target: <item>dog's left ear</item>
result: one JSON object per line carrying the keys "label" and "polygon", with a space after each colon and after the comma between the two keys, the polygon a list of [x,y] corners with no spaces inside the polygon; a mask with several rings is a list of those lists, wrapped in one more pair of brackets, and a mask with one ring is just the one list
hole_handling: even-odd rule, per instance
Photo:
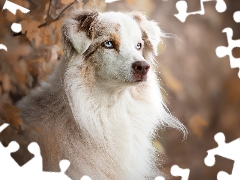
{"label": "dog's left ear", "polygon": [[147,48],[147,50],[152,52],[155,55],[157,55],[158,49],[158,45],[160,41],[161,33],[162,33],[158,25],[155,21],[151,21],[147,19],[145,15],[143,13],[136,11],[134,11],[130,13],[130,15],[139,25],[142,31],[142,34],[145,46],[143,47]]}

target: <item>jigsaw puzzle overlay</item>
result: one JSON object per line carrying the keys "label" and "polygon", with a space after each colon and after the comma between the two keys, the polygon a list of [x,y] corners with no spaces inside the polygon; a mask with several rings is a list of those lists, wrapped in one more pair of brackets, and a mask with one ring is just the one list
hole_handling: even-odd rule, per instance
{"label": "jigsaw puzzle overlay", "polygon": [[239,154],[240,148],[240,138],[228,143],[225,143],[225,136],[224,134],[220,132],[215,135],[214,138],[218,145],[218,147],[207,151],[208,154],[204,161],[207,166],[213,166],[215,163],[215,155],[218,155],[231,160],[235,161],[232,171],[232,173],[230,176],[228,173],[221,171],[218,173],[217,178],[219,180],[238,180],[240,177],[240,170],[239,172],[240,166],[240,152]]}
{"label": "jigsaw puzzle overlay", "polygon": [[[216,48],[216,55],[220,58],[221,58],[228,55],[230,59],[230,67],[233,68],[240,68],[240,58],[234,58],[232,54],[232,50],[237,47],[240,47],[240,39],[238,40],[234,40],[232,39],[233,35],[233,31],[232,28],[226,27],[222,32],[226,33],[227,38],[228,42],[228,47],[220,46]],[[236,23],[240,22],[240,11],[238,11],[234,13],[233,17]],[[240,79],[240,71],[239,69],[238,76]]]}
{"label": "jigsaw puzzle overlay", "polygon": [[[202,3],[212,1],[216,1],[216,5],[215,7],[218,12],[221,13],[225,12],[227,8],[226,3],[225,4],[224,0],[201,0],[201,10],[199,11],[193,12],[189,12],[188,14],[187,10],[188,6],[187,7],[187,2],[183,0],[181,0],[176,3],[176,9],[178,10],[178,14],[173,15],[181,21],[181,22],[185,22],[187,17],[190,15],[194,15],[198,14],[201,15],[205,14],[204,4]],[[221,46],[217,47],[216,51],[216,55],[220,58],[221,58],[228,55],[230,59],[230,67],[233,68],[240,68],[240,59],[238,58],[234,58],[232,54],[232,50],[237,47],[240,47],[240,40],[233,40],[232,38],[233,34],[233,30],[230,28],[228,27],[224,29],[223,32],[226,33],[228,42],[228,47]],[[238,11],[233,14],[233,18],[236,23],[239,23],[240,21],[240,11]],[[238,77],[240,78],[240,71],[239,69]]]}
{"label": "jigsaw puzzle overlay", "polygon": [[187,2],[183,0],[181,0],[176,3],[176,7],[178,11],[178,14],[173,15],[181,21],[181,22],[185,22],[187,17],[190,15],[194,15],[197,14],[201,15],[205,14],[204,4],[202,3],[212,1],[216,1],[216,5],[215,7],[217,11],[221,13],[225,11],[227,9],[226,4],[224,1],[225,0],[201,0],[200,5],[201,3],[201,7],[200,11],[192,12],[187,12],[187,7],[188,9]]}
{"label": "jigsaw puzzle overlay", "polygon": [[[40,149],[37,143],[33,142],[29,144],[28,148],[29,152],[33,154],[35,156],[31,160],[21,167],[13,160],[10,154],[17,151],[19,148],[19,144],[13,141],[6,148],[3,146],[1,142],[0,143],[0,166],[1,172],[0,176],[2,177],[6,177],[8,179],[20,179],[24,178],[26,180],[31,180],[33,179],[40,180],[44,179],[49,180],[55,179],[62,180],[70,180],[70,179],[65,173],[69,166],[70,166],[70,162],[67,160],[62,160],[59,164],[59,166],[61,170],[62,171],[58,173],[56,172],[43,172],[42,162],[42,158],[40,154]],[[175,165],[171,168],[171,171],[172,175],[177,176],[181,176],[183,180],[187,180],[189,175],[190,170],[188,169],[182,169]],[[10,125],[6,123],[0,126],[0,133],[7,127]],[[80,180],[91,180],[91,178],[87,176],[83,176]],[[155,180],[164,180],[166,179],[160,176],[155,178]]]}
{"label": "jigsaw puzzle overlay", "polygon": [[[0,143],[0,168],[1,170],[0,177],[3,178],[11,180],[16,179],[33,180],[51,180],[55,179],[60,180],[71,180],[65,173],[69,166],[70,166],[70,162],[67,160],[62,160],[59,164],[59,166],[61,170],[61,172],[43,172],[42,162],[42,158],[40,154],[40,149],[37,143],[33,142],[29,144],[28,148],[29,152],[33,154],[35,156],[31,160],[21,167],[12,158],[10,154],[17,151],[19,148],[19,144],[13,141],[6,148],[3,146],[1,142]],[[0,127],[0,133],[9,125],[5,123],[1,126]],[[80,180],[91,180],[91,178],[87,176],[83,176]]]}
{"label": "jigsaw puzzle overlay", "polygon": [[[10,155],[10,153],[15,152],[19,149],[19,145],[15,142],[11,142],[6,148],[0,143],[0,167],[1,171],[0,176],[4,178],[11,179],[24,179],[28,180],[37,179],[48,179],[71,180],[65,173],[69,166],[70,166],[70,162],[68,160],[64,160],[60,161],[59,166],[62,172],[43,172],[42,167],[42,158],[40,154],[40,149],[37,143],[33,143],[29,144],[28,149],[35,157],[21,167],[14,161]],[[231,175],[222,171],[218,173],[217,178],[219,180],[236,180],[240,178],[240,152],[240,139],[237,139],[229,143],[225,143],[225,137],[223,133],[219,133],[214,136],[216,142],[218,143],[218,147],[207,151],[208,154],[204,161],[207,166],[213,166],[215,163],[215,155],[221,156],[225,158],[235,161]],[[228,47],[220,46],[216,49],[216,53],[218,57],[223,57],[229,54],[231,68],[240,68],[240,61],[232,56],[232,49],[235,47],[240,47],[240,40],[232,40],[233,32],[232,28],[226,28],[222,31],[226,33],[228,41]],[[201,10],[196,12],[187,13],[187,5],[186,1],[177,1],[176,7],[179,13],[175,15],[181,22],[185,22],[186,18],[190,15],[198,14],[203,15],[205,12],[204,8],[203,3],[209,1],[216,1],[216,10],[219,12],[224,12],[227,8],[224,0],[201,0]],[[190,172],[190,169],[183,169],[176,165],[171,167],[171,174],[174,176],[178,176],[182,177],[182,180],[188,180]],[[15,14],[17,9],[18,9],[25,13],[29,13],[29,10],[6,0],[3,9],[7,9]],[[21,32],[21,25],[17,23],[12,23],[11,29],[15,32]],[[233,17],[236,23],[240,23],[240,10],[234,13]],[[0,128],[0,133],[9,125],[4,123]],[[7,47],[0,43],[0,49],[7,51]],[[83,176],[80,180],[91,180],[91,178],[87,176]],[[155,178],[155,180],[164,180],[166,179],[160,176]],[[240,77],[240,72],[238,73],[239,77]]]}

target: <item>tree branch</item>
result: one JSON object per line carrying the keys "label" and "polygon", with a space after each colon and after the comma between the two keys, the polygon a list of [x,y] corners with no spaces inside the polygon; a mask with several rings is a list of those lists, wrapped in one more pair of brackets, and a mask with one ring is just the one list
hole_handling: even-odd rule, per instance
{"label": "tree branch", "polygon": [[47,16],[50,16],[50,11],[52,0],[49,1],[49,6]]}
{"label": "tree branch", "polygon": [[[38,26],[38,28],[45,27],[43,26],[49,25],[53,22],[54,22],[60,19],[63,15],[64,11],[65,11],[76,2],[79,0],[76,0],[66,6],[59,14],[56,18],[54,18],[50,17],[50,13],[49,15],[50,10],[50,6],[49,4],[48,14],[46,18],[44,23]],[[51,4],[51,0],[50,0],[50,2]]]}

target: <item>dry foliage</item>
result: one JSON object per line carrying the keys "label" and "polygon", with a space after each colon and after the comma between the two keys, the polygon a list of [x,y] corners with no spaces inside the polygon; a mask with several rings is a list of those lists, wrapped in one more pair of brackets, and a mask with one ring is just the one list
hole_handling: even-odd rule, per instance
{"label": "dry foliage", "polygon": [[[20,112],[14,104],[24,96],[28,94],[31,89],[38,85],[40,81],[45,80],[48,74],[50,74],[55,66],[59,61],[62,55],[61,38],[60,36],[61,22],[63,16],[75,8],[97,8],[98,6],[99,11],[103,11],[105,7],[105,2],[102,0],[90,0],[85,3],[79,0],[40,0],[36,1],[32,0],[12,0],[10,1],[30,10],[30,13],[25,14],[18,10],[15,15],[7,10],[0,11],[0,43],[6,45],[8,51],[0,50],[0,124],[6,122],[10,124],[10,127],[3,131],[0,136],[0,140],[4,140],[3,144],[6,145],[12,140],[24,143],[22,138],[17,138],[17,134],[21,133],[21,130],[33,130],[42,131],[36,127],[29,127],[28,125],[24,124],[20,116]],[[11,25],[15,22],[20,23],[22,27],[22,31],[19,33],[14,33],[11,29]],[[0,7],[2,8],[5,2],[1,2]]]}

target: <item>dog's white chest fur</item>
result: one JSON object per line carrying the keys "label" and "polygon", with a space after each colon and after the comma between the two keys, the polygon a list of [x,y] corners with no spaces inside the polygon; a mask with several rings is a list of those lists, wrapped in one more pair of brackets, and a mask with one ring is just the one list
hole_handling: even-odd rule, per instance
{"label": "dog's white chest fur", "polygon": [[135,12],[128,14],[110,12],[106,13],[101,13],[93,11],[77,11],[69,18],[64,21],[62,27],[64,54],[58,66],[49,78],[48,83],[43,83],[28,96],[19,102],[18,106],[22,111],[21,115],[25,123],[39,127],[42,131],[25,133],[26,137],[31,141],[37,141],[40,145],[45,170],[58,170],[58,162],[62,159],[67,159],[72,163],[67,173],[72,179],[78,179],[87,174],[94,180],[143,180],[156,177],[159,173],[156,166],[155,150],[152,144],[152,139],[158,126],[170,126],[184,130],[182,124],[165,110],[154,69],[154,55],[156,55],[161,33],[156,23],[148,20],[140,13]]}

